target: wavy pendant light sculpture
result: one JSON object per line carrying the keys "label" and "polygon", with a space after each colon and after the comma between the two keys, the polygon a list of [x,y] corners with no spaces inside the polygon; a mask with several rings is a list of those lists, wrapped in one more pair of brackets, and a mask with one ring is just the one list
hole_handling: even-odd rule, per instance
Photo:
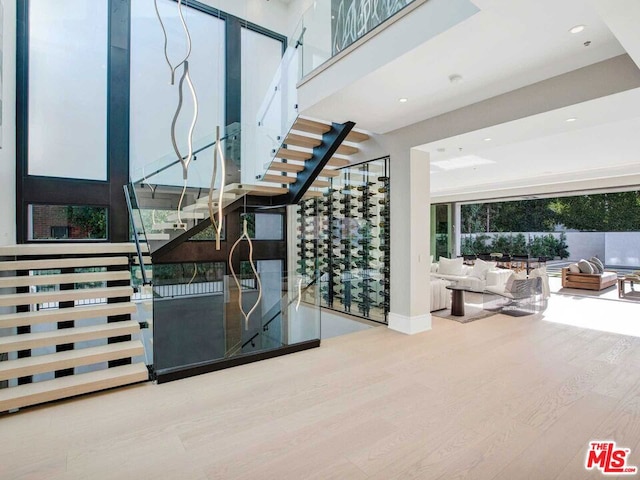
{"label": "wavy pendant light sculpture", "polygon": [[[247,231],[247,223],[246,219],[243,219],[243,232],[233,245],[229,254],[229,266],[235,283],[238,289],[238,304],[245,321],[245,330],[248,330],[249,326],[249,319],[251,315],[259,305],[262,295],[262,287],[260,279],[253,260],[253,245]],[[249,246],[249,262],[252,270],[255,276],[258,288],[258,297],[252,308],[247,312],[245,312],[242,303],[242,287],[234,270],[232,260],[233,254],[237,246],[239,245],[243,238],[246,238]]]}
{"label": "wavy pendant light sculpture", "polygon": [[[168,51],[168,37],[166,29],[158,8],[157,0],[154,0],[155,11],[163,33],[164,41],[164,54],[166,62],[170,70],[170,84],[175,85],[175,74],[178,68],[182,66],[183,70],[178,87],[178,102],[171,126],[171,139],[173,148],[175,153],[182,165],[183,169],[183,189],[178,204],[177,211],[178,223],[183,224],[181,216],[181,210],[183,201],[186,193],[188,177],[188,169],[193,157],[193,135],[198,116],[198,100],[195,88],[191,79],[188,60],[191,54],[192,48],[192,44],[190,32],[183,15],[182,8],[182,0],[178,0],[178,15],[185,34],[187,46],[187,51],[183,59],[174,66],[169,58]],[[183,92],[185,81],[189,89],[191,96],[194,110],[191,122],[187,136],[187,147],[188,151],[186,156],[181,153],[177,143],[176,125],[182,109],[183,100],[184,96]]]}
{"label": "wavy pendant light sculpture", "polygon": [[[222,228],[223,216],[224,179],[226,178],[226,166],[224,154],[221,147],[220,128],[216,126],[216,139],[214,151],[214,159],[213,172],[210,184],[210,188],[208,196],[208,205],[211,222],[216,232],[216,250],[220,250],[221,232]],[[217,174],[218,162],[220,162],[221,172],[221,183],[218,195],[217,208],[218,217],[216,222],[214,214],[214,207],[213,194],[215,187],[215,182]]]}

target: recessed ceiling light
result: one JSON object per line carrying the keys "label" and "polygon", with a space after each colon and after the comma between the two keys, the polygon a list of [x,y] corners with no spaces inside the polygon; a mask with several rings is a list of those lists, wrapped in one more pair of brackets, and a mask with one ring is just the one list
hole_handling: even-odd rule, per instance
{"label": "recessed ceiling light", "polygon": [[408,101],[408,99],[406,98],[400,98],[399,101],[401,103],[407,103]]}
{"label": "recessed ceiling light", "polygon": [[566,122],[570,122],[568,123],[574,122],[578,119],[574,117],[572,117],[567,119],[566,118]]}
{"label": "recessed ceiling light", "polygon": [[488,138],[490,137],[484,139],[485,142],[489,142],[492,141],[492,138]]}
{"label": "recessed ceiling light", "polygon": [[582,32],[586,27],[584,26],[586,25],[576,25],[569,30],[570,33],[575,34]]}

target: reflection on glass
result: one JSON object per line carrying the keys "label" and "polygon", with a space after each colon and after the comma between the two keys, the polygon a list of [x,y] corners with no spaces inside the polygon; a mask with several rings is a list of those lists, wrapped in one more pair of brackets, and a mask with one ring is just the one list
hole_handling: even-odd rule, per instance
{"label": "reflection on glass", "polygon": [[29,240],[84,240],[89,239],[102,240],[107,239],[107,207],[101,207],[32,204],[28,207],[29,221]]}

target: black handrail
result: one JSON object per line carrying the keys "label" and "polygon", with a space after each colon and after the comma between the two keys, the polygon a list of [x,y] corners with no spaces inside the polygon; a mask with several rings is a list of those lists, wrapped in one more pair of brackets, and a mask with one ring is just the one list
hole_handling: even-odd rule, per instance
{"label": "black handrail", "polygon": [[276,318],[282,314],[282,310],[278,310],[276,314],[268,321],[263,325],[263,332],[264,332],[268,331],[269,327],[268,329],[269,324],[275,320]]}
{"label": "black handrail", "polygon": [[255,346],[255,344],[253,342],[254,339],[259,336],[259,332],[257,332],[246,342],[241,346],[240,350],[241,350],[247,345],[250,343],[253,345],[251,346]]}
{"label": "black handrail", "polygon": [[143,285],[151,285],[147,278],[143,257],[140,246],[140,242],[137,230],[135,223],[133,214],[133,210],[129,192],[128,185],[123,186],[125,198],[131,222],[134,239],[135,244],[142,278]]}

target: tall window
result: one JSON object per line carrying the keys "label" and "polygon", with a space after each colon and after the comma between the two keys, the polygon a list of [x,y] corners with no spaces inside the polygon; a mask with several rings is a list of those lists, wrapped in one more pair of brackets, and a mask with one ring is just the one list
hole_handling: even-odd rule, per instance
{"label": "tall window", "polygon": [[[130,167],[132,179],[138,180],[169,164],[177,159],[171,144],[170,129],[178,100],[177,85],[183,70],[179,68],[176,74],[175,85],[170,85],[170,71],[164,57],[162,31],[155,13],[153,0],[136,0],[131,2],[131,36]],[[211,143],[215,137],[215,127],[220,126],[224,135],[224,117],[225,95],[224,85],[225,21],[212,15],[184,6],[183,13],[192,37],[192,51],[189,61],[190,73],[198,98],[198,119],[193,136],[195,149]],[[167,31],[169,57],[174,65],[180,62],[186,53],[186,39],[178,14],[177,3],[170,0],[158,0],[158,7]],[[189,187],[208,187],[213,167],[213,152],[211,147],[199,153],[190,167]],[[183,106],[177,123],[177,136],[179,148],[186,154],[187,150],[186,140],[193,112],[193,104],[188,90],[185,84]],[[153,183],[164,185],[182,185],[182,170],[179,164],[153,177]]]}
{"label": "tall window", "polygon": [[108,0],[29,0],[29,21],[28,174],[32,175],[107,181],[106,145],[107,95]]}

